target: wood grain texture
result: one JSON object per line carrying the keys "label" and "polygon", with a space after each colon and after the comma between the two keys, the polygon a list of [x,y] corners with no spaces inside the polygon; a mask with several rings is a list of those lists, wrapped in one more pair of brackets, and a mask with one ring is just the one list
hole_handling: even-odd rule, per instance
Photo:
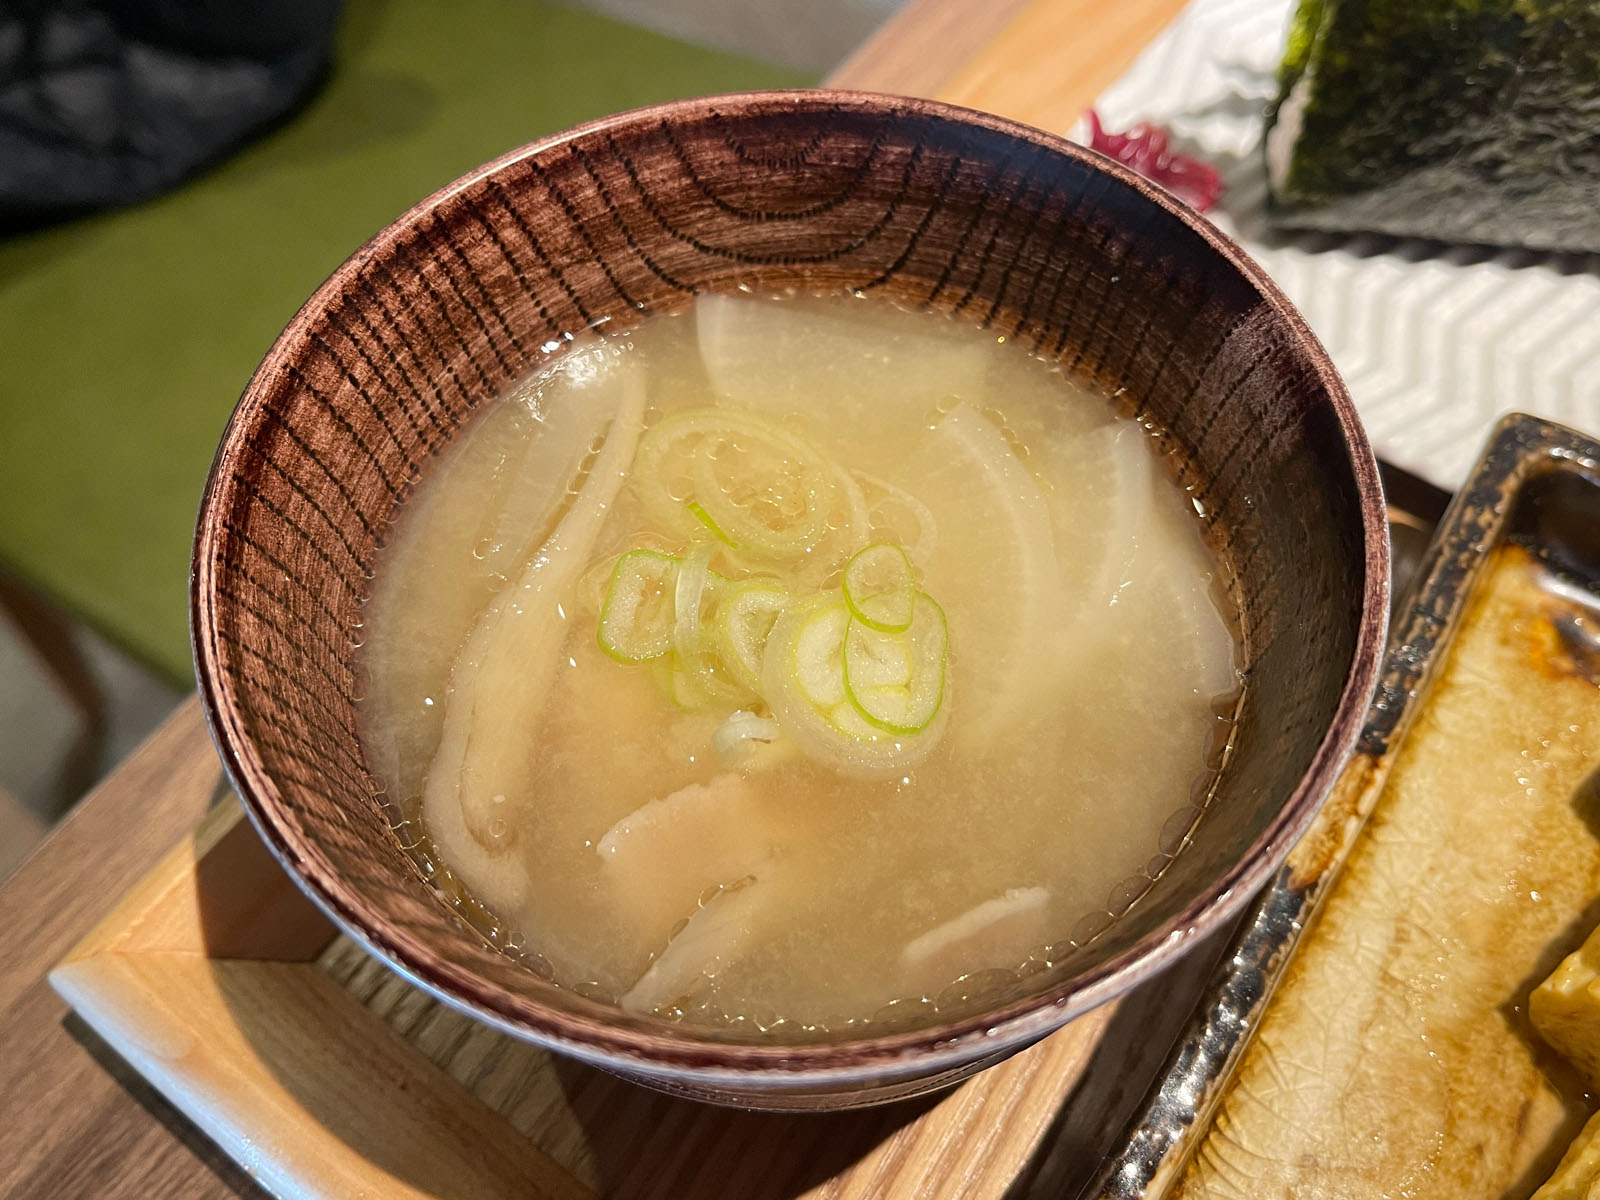
{"label": "wood grain texture", "polygon": [[188,701],[111,778],[89,795],[0,889],[0,1092],[0,1195],[19,1197],[105,1196],[190,1198],[260,1195],[245,1175],[70,1013],[67,1004],[49,988],[44,974],[99,919],[117,896],[136,883],[176,842],[196,826],[218,793],[222,773],[195,700]]}
{"label": "wood grain texture", "polygon": [[827,77],[826,86],[946,99],[942,85],[971,57],[986,57],[988,44],[1027,0],[910,0]]}
{"label": "wood grain texture", "polygon": [[324,968],[393,1028],[601,1195],[621,1197],[804,1197],[826,1200],[857,1196],[999,1197],[1010,1193],[1054,1117],[1062,1096],[1071,1091],[1115,1006],[1107,1006],[938,1098],[911,1101],[877,1110],[826,1115],[750,1113],[719,1109],[638,1088],[618,1078],[510,1039],[423,996],[343,938],[322,958]]}
{"label": "wood grain texture", "polygon": [[576,1200],[589,1194],[529,1141],[516,1134],[396,1036],[372,1022],[369,1014],[315,965],[213,958],[190,952],[107,952],[76,959],[53,972],[52,983],[128,1062],[223,1146],[268,1190],[278,1197],[451,1197],[491,1200],[514,1194],[536,1200]]}
{"label": "wood grain texture", "polygon": [[211,807],[191,834],[180,841],[62,960],[62,966],[103,955],[199,954],[213,959],[252,958],[287,962],[314,961],[337,932],[261,848],[258,838],[231,798]]}
{"label": "wood grain texture", "polygon": [[[221,773],[194,700],[189,702],[146,747],[89,797],[0,891],[0,908],[8,918],[0,934],[0,1008],[5,1026],[0,1065],[0,1194],[22,1197],[94,1194],[110,1197],[204,1197],[260,1194],[231,1163],[181,1121],[150,1088],[103,1050],[99,1059],[63,1023],[67,1007],[45,983],[44,972],[104,914],[108,902],[143,875],[199,818]],[[839,84],[926,95],[914,79],[903,85],[887,65],[900,43],[915,47],[903,60],[928,66],[941,78],[982,48],[981,40],[946,35],[968,12],[976,28],[993,7],[985,0],[920,0],[869,43],[871,52],[855,55]],[[79,880],[85,862],[96,864],[95,888],[84,889]]]}
{"label": "wood grain texture", "polygon": [[1182,10],[1185,0],[1027,0],[986,43],[983,52],[963,61],[938,85],[937,98],[1013,118],[1061,133],[1070,128],[1101,93],[1129,67],[1142,49]]}
{"label": "wood grain texture", "polygon": [[1008,117],[1058,132],[1069,129],[1102,91],[1125,71],[1147,44],[1183,9],[1182,0],[992,0],[912,0],[830,75],[827,85],[934,98]]}
{"label": "wood grain texture", "polygon": [[[667,1097],[504,1036],[424,995],[332,929],[288,881],[231,802],[217,807],[53,971],[52,984],[111,1046],[276,1196],[579,1197],[594,1194],[623,1197],[1000,1197],[1011,1193],[1117,1007],[1107,1006],[937,1099],[829,1116],[743,1113]],[[257,910],[271,920],[239,920]]]}

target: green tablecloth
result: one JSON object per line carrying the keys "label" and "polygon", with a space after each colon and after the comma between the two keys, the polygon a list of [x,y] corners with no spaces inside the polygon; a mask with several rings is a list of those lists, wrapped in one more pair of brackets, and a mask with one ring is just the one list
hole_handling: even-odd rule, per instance
{"label": "green tablecloth", "polygon": [[186,617],[187,564],[197,502],[220,431],[253,367],[298,306],[347,253],[409,205],[462,172],[514,146],[595,116],[679,96],[808,82],[788,71],[696,48],[571,9],[523,0],[353,0],[344,19],[334,73],[326,89],[294,120],[204,177],[155,202],[0,243],[0,559],[177,682],[190,678]]}

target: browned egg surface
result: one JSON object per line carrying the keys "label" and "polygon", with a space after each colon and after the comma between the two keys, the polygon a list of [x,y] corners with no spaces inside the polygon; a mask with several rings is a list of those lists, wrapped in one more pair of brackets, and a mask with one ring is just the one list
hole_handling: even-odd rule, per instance
{"label": "browned egg surface", "polygon": [[1600,879],[1595,773],[1600,764],[1600,687],[1558,630],[1575,616],[1592,631],[1594,613],[1571,608],[1522,549],[1510,545],[1498,554],[1396,759],[1371,818],[1267,1014],[1178,1193],[1190,1200],[1351,1197],[1456,1200],[1525,1197],[1544,1180],[1585,1118],[1584,1085],[1541,1041],[1526,1017],[1527,994],[1592,927]]}

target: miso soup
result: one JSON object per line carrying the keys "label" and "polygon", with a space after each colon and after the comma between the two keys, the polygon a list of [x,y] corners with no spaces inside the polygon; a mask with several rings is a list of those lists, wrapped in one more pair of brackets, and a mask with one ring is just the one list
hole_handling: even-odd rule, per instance
{"label": "miso soup", "polygon": [[476,416],[398,514],[365,611],[364,745],[390,799],[423,834],[420,852],[442,889],[499,941],[561,985],[668,1019],[794,1036],[894,1021],[990,994],[1073,953],[1149,883],[1213,782],[1238,688],[1233,615],[1190,497],[1170,479],[1151,429],[1116,415],[1112,403],[997,334],[866,298],[712,296],[613,336],[589,335]]}

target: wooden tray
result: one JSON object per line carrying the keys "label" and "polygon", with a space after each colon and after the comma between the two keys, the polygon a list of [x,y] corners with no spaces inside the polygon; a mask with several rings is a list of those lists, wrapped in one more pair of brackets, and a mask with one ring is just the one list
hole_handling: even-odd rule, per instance
{"label": "wooden tray", "polygon": [[[546,1196],[1018,1197],[1071,1194],[1122,1129],[1174,1041],[1232,930],[1221,930],[1165,975],[941,1097],[873,1110],[825,1116],[737,1113],[664,1097],[498,1034],[426,996],[339,934],[276,866],[230,795],[51,972],[51,983],[94,1030],[269,1191],[283,1197]],[[1387,478],[1399,570],[1409,570],[1446,497],[1431,486],[1397,473]]]}
{"label": "wooden tray", "polygon": [[851,1114],[790,1116],[734,1112],[665,1097],[508,1038],[434,1001],[338,935],[272,860],[230,796],[52,972],[51,983],[101,1036],[268,1190],[284,1197],[669,1196],[1000,1196],[1024,1186],[1033,1155],[1116,1008],[1101,1009],[939,1098]]}
{"label": "wooden tray", "polygon": [[[1203,945],[1141,1002],[1107,1006],[936,1100],[836,1116],[738,1114],[665,1098],[495,1034],[435,1002],[360,953],[307,902],[267,855],[231,796],[159,864],[50,975],[53,986],[110,1045],[269,1191],[282,1196],[580,1196],[585,1195],[984,1196],[1045,1194],[1063,1167],[1113,1135],[1142,1090],[1123,1077],[1147,1080],[1179,1029],[1163,991],[1192,998],[1212,960]],[[916,0],[829,77],[832,85],[939,97],[1055,128],[1065,128],[1182,6],[1184,0],[1140,0],[1108,6],[1093,0]],[[1092,1073],[1105,1089],[1076,1087]]]}

